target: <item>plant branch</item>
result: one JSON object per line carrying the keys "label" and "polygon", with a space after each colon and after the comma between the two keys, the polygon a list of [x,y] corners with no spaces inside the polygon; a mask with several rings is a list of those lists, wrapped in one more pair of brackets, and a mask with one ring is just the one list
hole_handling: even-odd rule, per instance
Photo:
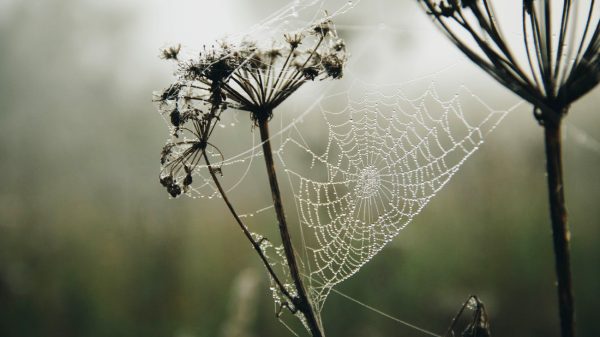
{"label": "plant branch", "polygon": [[269,263],[264,253],[260,247],[260,242],[257,242],[252,236],[246,225],[242,222],[239,216],[233,207],[220,183],[218,178],[214,172],[214,170],[211,165],[205,150],[203,150],[202,153],[211,176],[218,190],[226,204],[230,212],[233,216],[241,229],[261,259],[271,277],[277,285],[283,295],[292,302],[293,298],[283,285]]}
{"label": "plant branch", "polygon": [[303,313],[306,319],[306,322],[313,337],[324,337],[323,329],[319,318],[317,315],[304,287],[296,259],[284,212],[281,195],[276,174],[269,134],[268,121],[271,111],[260,111],[256,113],[262,143],[263,153],[272,194],[274,208],[276,212],[281,237],[290,273],[297,291],[297,297],[293,299],[293,303],[296,309]]}

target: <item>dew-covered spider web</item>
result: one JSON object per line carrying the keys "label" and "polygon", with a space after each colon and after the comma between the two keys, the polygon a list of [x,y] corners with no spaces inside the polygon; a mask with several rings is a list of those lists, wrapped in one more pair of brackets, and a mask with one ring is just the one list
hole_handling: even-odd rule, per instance
{"label": "dew-covered spider web", "polygon": [[[337,81],[308,83],[276,110],[270,123],[272,144],[289,223],[294,227],[292,234],[304,280],[316,310],[321,312],[328,295],[334,287],[355,274],[404,229],[443,188],[471,155],[477,151],[488,135],[518,103],[513,102],[501,109],[492,108],[472,90],[457,83],[449,88],[440,82],[441,75],[453,69],[434,70],[416,79],[400,79],[397,84],[366,83],[360,70],[373,51],[371,46],[353,45],[352,39],[346,40],[350,56],[343,80]],[[213,166],[217,168],[222,184],[248,227],[291,293],[295,291],[276,232],[277,225],[264,165],[260,138],[247,112],[228,109],[222,114],[210,142],[216,146],[206,149]],[[266,37],[280,38],[284,33],[306,28],[325,17],[338,21],[340,35],[357,30],[381,34],[398,34],[396,30],[378,25],[357,27],[343,21],[344,17],[360,10],[361,3],[317,0],[301,0],[292,2],[243,34],[229,36],[229,40],[243,41],[249,36],[260,41]],[[187,191],[188,195],[205,199],[221,199],[220,195],[205,165],[201,164],[194,171],[194,182]],[[287,302],[276,286],[272,287],[277,313],[281,311]],[[196,53],[183,49],[184,56]],[[378,64],[368,64],[373,69]],[[390,68],[378,71],[394,71]]]}
{"label": "dew-covered spider web", "polygon": [[[306,260],[310,265],[309,279],[314,300],[320,310],[331,288],[353,275],[399,233],[419,213],[460,168],[467,158],[475,152],[483,142],[485,135],[492,131],[505,116],[508,110],[494,111],[465,88],[449,99],[440,97],[432,83],[419,96],[409,97],[397,86],[386,87],[369,85],[355,81],[348,91],[328,96],[320,101],[318,109],[324,136],[315,141],[304,136],[301,126],[295,127],[277,151],[292,187],[306,249]],[[478,113],[467,114],[462,107],[466,100],[471,107],[477,107]],[[304,158],[300,162],[292,158]]]}

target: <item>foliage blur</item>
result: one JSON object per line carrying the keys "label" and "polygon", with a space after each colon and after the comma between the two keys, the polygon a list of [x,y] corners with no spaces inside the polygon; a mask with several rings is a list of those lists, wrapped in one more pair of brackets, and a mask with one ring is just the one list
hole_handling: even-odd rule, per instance
{"label": "foliage blur", "polygon": [[[277,321],[263,268],[220,202],[183,198],[171,201],[158,182],[158,153],[168,133],[151,100],[151,92],[169,83],[171,69],[157,58],[159,48],[167,42],[176,42],[180,33],[190,43],[203,44],[203,30],[223,31],[247,26],[277,9],[277,1],[237,2],[148,1],[104,2],[65,0],[6,1],[0,5],[0,225],[0,336],[224,336],[289,336],[289,332]],[[469,294],[480,295],[489,311],[494,336],[557,336],[558,327],[554,274],[545,185],[542,132],[526,106],[510,114],[442,192],[380,255],[340,287],[340,291],[411,323],[441,333]],[[567,119],[569,125],[565,140],[566,194],[573,234],[573,261],[578,330],[581,336],[600,336],[595,320],[600,309],[600,235],[599,180],[600,152],[596,139],[600,139],[599,91],[595,91],[575,105]],[[366,41],[360,35],[371,27],[393,27],[398,32],[381,37],[381,50],[372,50],[365,66],[372,76],[378,65],[401,82],[464,59],[446,43],[414,2],[366,1],[360,11],[350,12],[338,22],[351,50]],[[332,293],[323,312],[324,323],[329,336],[418,336],[422,335]],[[518,100],[466,62],[460,70],[446,72],[439,84],[475,83],[471,89],[495,106],[506,108]],[[241,191],[237,199],[253,196],[254,191]],[[223,17],[209,24],[211,11]]]}

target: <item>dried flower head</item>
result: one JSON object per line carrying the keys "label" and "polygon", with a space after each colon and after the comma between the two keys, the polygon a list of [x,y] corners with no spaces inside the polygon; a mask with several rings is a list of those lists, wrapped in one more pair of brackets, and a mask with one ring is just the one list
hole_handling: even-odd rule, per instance
{"label": "dried flower head", "polygon": [[[344,42],[337,37],[331,20],[324,20],[310,29],[318,34],[308,34],[301,32],[284,34],[284,44],[273,42],[273,47],[265,49],[259,48],[256,43],[244,42],[238,45],[232,45],[224,43],[203,52],[198,59],[179,63],[179,76],[181,82],[192,83],[196,86],[205,88],[204,99],[210,102],[215,99],[215,91],[220,91],[232,107],[251,112],[251,118],[256,121],[263,118],[270,118],[273,110],[308,80],[329,78],[340,79],[346,59]],[[301,44],[310,48],[300,49]],[[328,55],[325,59],[320,55]]]}
{"label": "dried flower head", "polygon": [[313,31],[318,35],[324,36],[328,34],[332,31],[333,27],[333,22],[329,19],[325,19],[317,24],[313,27]]}
{"label": "dried flower head", "polygon": [[327,54],[321,58],[323,67],[325,70],[328,76],[334,79],[337,79],[342,77],[343,68],[344,64],[344,60],[340,59],[337,54]]}
{"label": "dried flower head", "polygon": [[[513,52],[513,48],[503,35],[493,8],[493,0],[419,0],[419,2],[452,41],[462,51],[476,64],[509,89],[534,105],[534,115],[541,124],[551,119],[555,122],[563,117],[571,104],[587,93],[600,82],[600,28],[593,0],[584,11],[577,11],[570,1],[564,1],[562,5],[552,6],[546,1],[523,0],[522,5],[521,22],[523,48],[526,52],[525,57],[519,57]],[[554,15],[557,10],[559,15]]]}
{"label": "dried flower head", "polygon": [[178,55],[181,49],[181,44],[179,44],[175,46],[172,46],[162,49],[160,54],[160,58],[167,60],[178,60]]}
{"label": "dried flower head", "polygon": [[211,100],[220,102],[215,104],[196,98],[207,89],[192,84],[184,85],[178,82],[161,92],[155,93],[154,97],[159,106],[159,110],[171,124],[172,137],[163,147],[160,154],[160,162],[162,166],[159,178],[160,183],[164,186],[172,197],[176,197],[190,190],[194,174],[200,167],[205,152],[220,155],[220,151],[208,141],[220,118],[221,113],[225,110],[226,106],[222,98]]}
{"label": "dried flower head", "polygon": [[239,64],[238,63],[240,56],[233,55],[230,45],[223,43],[216,47],[207,50],[205,47],[199,58],[179,63],[179,75],[183,81],[187,81],[210,82],[211,85],[227,81],[228,78],[233,72]]}
{"label": "dried flower head", "polygon": [[302,41],[304,37],[302,33],[287,33],[285,34],[284,35],[285,40],[289,45],[290,49],[294,50],[295,49],[299,46]]}
{"label": "dried flower head", "polygon": [[172,197],[176,197],[183,192],[188,192],[193,181],[193,175],[202,165],[203,157],[206,152],[222,156],[219,150],[207,140],[212,132],[218,120],[218,116],[211,113],[205,113],[197,111],[192,114],[188,114],[179,127],[180,132],[187,134],[183,139],[175,138],[167,142],[161,152],[160,160],[162,167],[159,177],[159,181],[167,190]]}
{"label": "dried flower head", "polygon": [[[160,178],[161,183],[173,197],[189,190],[193,181],[193,176],[208,150],[220,156],[220,151],[208,141],[222,112],[229,107],[250,112],[250,118],[256,123],[267,121],[272,117],[272,111],[300,87],[309,80],[330,78],[341,79],[346,58],[344,42],[338,38],[331,20],[325,20],[306,31],[284,34],[284,41],[270,43],[270,48],[259,48],[256,43],[247,41],[237,44],[221,43],[204,49],[197,58],[183,61],[177,59],[180,47],[163,50],[163,58],[176,60],[178,64],[177,81],[163,91],[156,93],[154,99],[171,125],[173,139],[166,144],[161,153],[162,168]],[[220,169],[214,167],[213,172]]]}

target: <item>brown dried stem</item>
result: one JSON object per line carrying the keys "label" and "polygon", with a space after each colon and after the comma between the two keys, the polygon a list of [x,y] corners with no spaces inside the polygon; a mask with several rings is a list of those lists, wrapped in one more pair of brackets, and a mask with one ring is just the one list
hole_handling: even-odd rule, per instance
{"label": "brown dried stem", "polygon": [[276,212],[282,242],[290,273],[297,291],[297,295],[292,302],[296,310],[298,310],[305,316],[307,324],[313,337],[325,337],[320,319],[315,310],[307,293],[303,283],[296,259],[294,250],[288,228],[277,178],[270,141],[268,122],[268,116],[271,116],[271,111],[256,114],[263,117],[258,119],[257,122],[260,132],[264,157],[271,190],[274,208]]}

